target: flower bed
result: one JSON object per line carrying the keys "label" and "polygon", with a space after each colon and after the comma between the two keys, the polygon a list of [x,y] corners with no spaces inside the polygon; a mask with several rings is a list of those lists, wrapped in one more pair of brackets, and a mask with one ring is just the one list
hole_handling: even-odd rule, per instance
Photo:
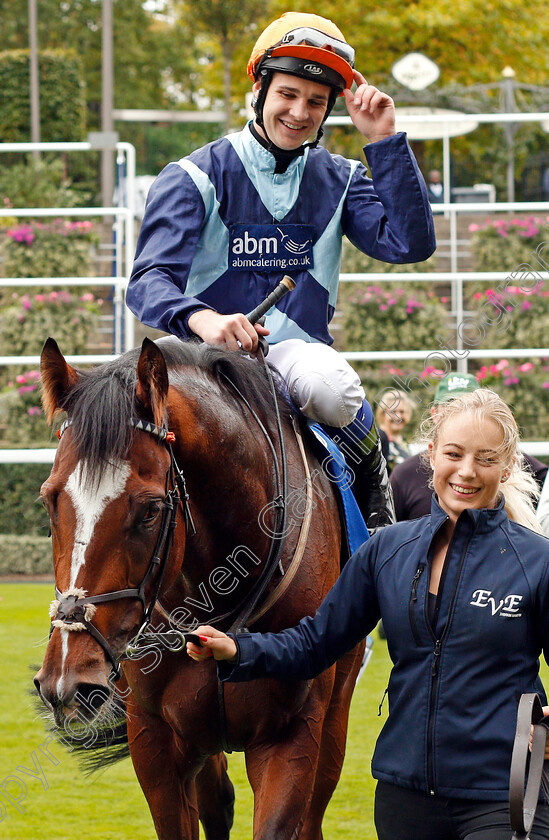
{"label": "flower bed", "polygon": [[96,240],[91,221],[71,221],[60,219],[45,223],[33,221],[7,229],[2,248],[3,266],[4,277],[56,277],[89,276],[91,261],[90,249]]}
{"label": "flower bed", "polygon": [[511,271],[520,264],[529,262],[530,255],[541,243],[549,239],[549,216],[530,216],[523,218],[511,218],[489,219],[480,224],[471,224],[468,229],[473,235],[471,241],[471,249],[474,260],[474,269],[478,271]]}
{"label": "flower bed", "polygon": [[365,286],[361,284],[346,296],[344,310],[345,342],[347,350],[416,350],[425,347],[436,347],[436,334],[444,330],[446,323],[448,298],[444,297],[439,298],[431,286],[409,285],[395,288],[395,284]]}
{"label": "flower bed", "polygon": [[481,346],[493,348],[506,348],[510,347],[525,348],[541,348],[547,346],[549,335],[549,287],[540,282],[533,290],[525,291],[518,286],[506,285],[504,295],[491,287],[483,291],[477,291],[470,295],[469,306],[478,312],[480,306],[494,321],[493,325],[489,326]]}
{"label": "flower bed", "polygon": [[8,447],[12,445],[45,446],[52,443],[50,434],[42,411],[40,396],[40,372],[36,370],[30,370],[25,373],[19,374],[0,391],[0,445]]}
{"label": "flower bed", "polygon": [[63,348],[63,352],[76,354],[85,352],[88,340],[92,332],[97,327],[103,300],[89,293],[79,295],[65,290],[31,294],[12,293],[0,310],[0,355],[34,355],[40,352],[44,342],[48,336],[54,337]]}
{"label": "flower bed", "polygon": [[549,359],[536,359],[516,364],[503,359],[494,364],[481,366],[476,373],[478,381],[482,386],[491,388],[499,394],[512,409],[520,429],[522,438],[528,440],[546,440],[549,427]]}

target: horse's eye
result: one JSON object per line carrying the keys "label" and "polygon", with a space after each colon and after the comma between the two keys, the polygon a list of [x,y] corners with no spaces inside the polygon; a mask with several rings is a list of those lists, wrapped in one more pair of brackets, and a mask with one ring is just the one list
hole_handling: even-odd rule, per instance
{"label": "horse's eye", "polygon": [[161,511],[162,506],[160,502],[156,501],[152,502],[148,505],[142,520],[143,524],[149,524],[153,522]]}

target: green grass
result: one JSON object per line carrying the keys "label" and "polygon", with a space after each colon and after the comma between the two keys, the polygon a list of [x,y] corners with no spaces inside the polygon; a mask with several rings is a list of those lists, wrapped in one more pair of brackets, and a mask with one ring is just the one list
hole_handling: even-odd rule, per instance
{"label": "green grass", "polygon": [[[54,595],[51,584],[0,584],[0,650],[2,654],[0,690],[0,836],[5,840],[37,840],[43,838],[85,836],[87,840],[152,840],[156,837],[147,805],[134,774],[130,759],[91,777],[82,774],[75,759],[58,742],[48,745],[55,764],[39,749],[46,739],[45,723],[36,713],[33,698],[29,695],[33,673],[28,666],[40,664],[44,654],[49,626],[47,606]],[[373,656],[353,698],[346,758],[342,777],[324,820],[325,840],[340,840],[360,837],[364,840],[375,840],[372,811],[374,783],[370,773],[370,762],[374,743],[386,713],[386,704],[381,718],[376,715],[387,682],[389,666],[385,642],[376,635]],[[252,836],[252,795],[246,778],[242,754],[231,754],[229,758],[229,772],[236,789],[236,814],[231,840],[250,840]],[[19,800],[19,809],[9,799]]]}

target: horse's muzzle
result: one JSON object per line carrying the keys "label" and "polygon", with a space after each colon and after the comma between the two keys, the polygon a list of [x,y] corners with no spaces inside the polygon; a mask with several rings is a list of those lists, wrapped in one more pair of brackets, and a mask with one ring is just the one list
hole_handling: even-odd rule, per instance
{"label": "horse's muzzle", "polygon": [[69,673],[64,674],[62,678],[53,678],[43,666],[34,678],[34,684],[42,702],[53,712],[57,726],[64,726],[67,720],[76,720],[83,724],[93,720],[101,708],[111,698],[112,690],[106,680],[97,681],[93,679],[86,681],[74,677]]}

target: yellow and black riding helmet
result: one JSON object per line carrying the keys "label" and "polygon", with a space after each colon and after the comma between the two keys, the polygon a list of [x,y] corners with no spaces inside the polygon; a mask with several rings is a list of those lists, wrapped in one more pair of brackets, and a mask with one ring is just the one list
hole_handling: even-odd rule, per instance
{"label": "yellow and black riding helmet", "polygon": [[[259,37],[252,51],[247,68],[248,75],[253,82],[261,79],[261,89],[253,104],[257,123],[263,127],[263,107],[268,88],[274,72],[283,72],[329,86],[331,92],[323,123],[329,115],[338,95],[342,95],[344,88],[350,88],[354,80],[353,73],[355,54],[354,49],[348,44],[339,28],[331,21],[315,14],[292,12],[287,12],[268,26]],[[316,146],[322,134],[322,126],[314,142],[308,145]]]}

